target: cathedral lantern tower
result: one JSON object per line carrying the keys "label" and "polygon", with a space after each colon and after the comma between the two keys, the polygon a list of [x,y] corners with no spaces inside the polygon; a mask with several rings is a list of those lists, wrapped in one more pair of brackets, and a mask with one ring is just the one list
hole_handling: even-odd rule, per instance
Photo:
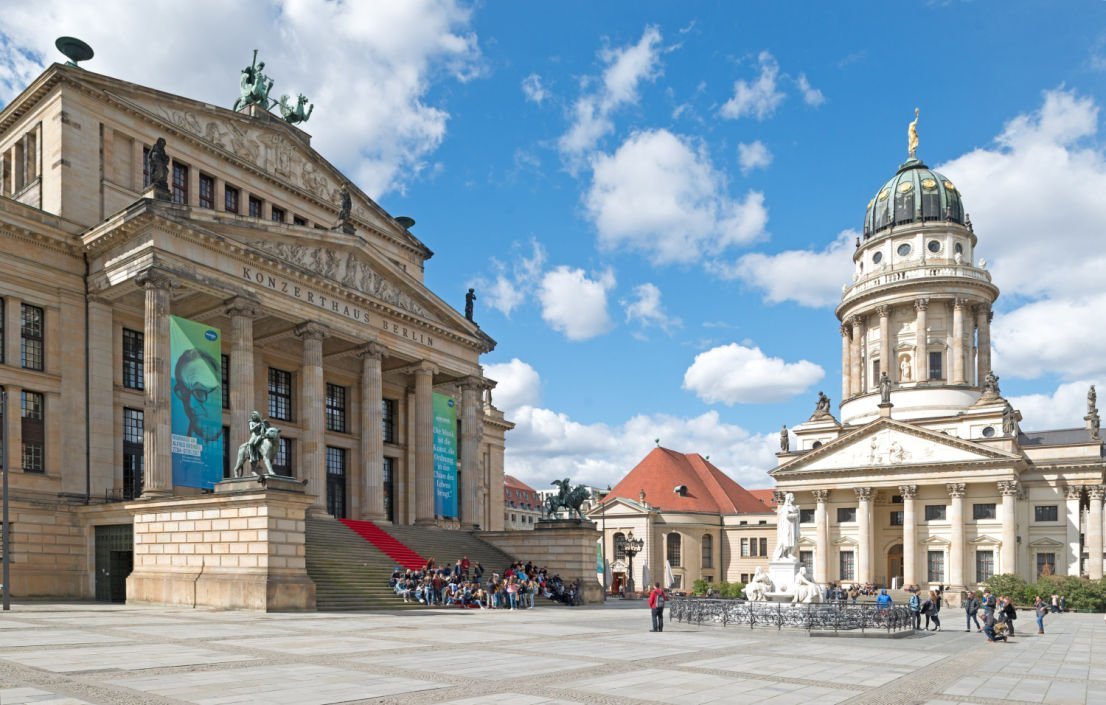
{"label": "cathedral lantern tower", "polygon": [[880,379],[885,372],[890,382],[895,418],[907,419],[951,413],[973,405],[979,399],[984,378],[990,371],[990,310],[999,293],[982,261],[974,261],[976,238],[959,191],[949,178],[928,168],[917,156],[916,118],[910,125],[910,156],[877,192],[867,206],[863,231],[853,255],[853,281],[845,286],[836,313],[842,325],[842,386],[841,421],[848,425],[861,424],[879,417]]}

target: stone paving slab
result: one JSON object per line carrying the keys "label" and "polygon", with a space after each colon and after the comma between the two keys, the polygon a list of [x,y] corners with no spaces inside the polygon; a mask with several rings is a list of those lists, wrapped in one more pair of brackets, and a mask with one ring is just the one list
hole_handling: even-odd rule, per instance
{"label": "stone paving slab", "polygon": [[0,649],[8,649],[19,647],[96,644],[128,641],[124,637],[93,633],[88,631],[65,629],[45,630],[34,625],[24,629],[0,631]]}
{"label": "stone paving slab", "polygon": [[185,666],[196,666],[252,660],[252,657],[179,644],[147,644],[142,643],[120,646],[102,646],[56,650],[27,650],[5,654],[3,659],[54,673],[66,673],[111,670],[133,670]]}
{"label": "stone paving slab", "polygon": [[86,701],[60,695],[35,688],[0,688],[0,704],[5,705],[91,705]]}

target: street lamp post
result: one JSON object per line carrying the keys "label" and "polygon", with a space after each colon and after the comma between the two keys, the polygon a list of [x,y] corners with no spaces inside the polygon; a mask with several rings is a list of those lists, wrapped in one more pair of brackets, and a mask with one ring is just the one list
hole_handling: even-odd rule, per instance
{"label": "street lamp post", "polygon": [[643,550],[644,540],[640,538],[635,539],[632,530],[628,532],[623,543],[623,550],[629,561],[629,572],[627,584],[628,592],[635,593],[635,585],[633,567],[633,557]]}
{"label": "street lamp post", "polygon": [[602,550],[603,567],[602,571],[603,577],[603,585],[604,595],[608,590],[608,573],[607,569],[608,563],[606,547],[605,516],[605,505],[611,489],[609,484],[606,493],[601,499],[601,518]]}
{"label": "street lamp post", "polygon": [[2,536],[0,540],[0,549],[2,553],[2,607],[4,611],[10,611],[10,534],[9,511],[9,481],[8,423],[7,390],[0,388],[0,461],[3,465],[2,472]]}

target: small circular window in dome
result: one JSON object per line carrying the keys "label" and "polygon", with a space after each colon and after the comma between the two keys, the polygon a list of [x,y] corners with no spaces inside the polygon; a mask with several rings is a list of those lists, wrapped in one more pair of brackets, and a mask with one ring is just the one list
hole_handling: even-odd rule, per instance
{"label": "small circular window in dome", "polygon": [[874,264],[879,264],[882,260],[882,252],[877,252],[873,254],[872,260]]}
{"label": "small circular window in dome", "polygon": [[877,199],[882,201],[887,199],[891,191],[887,188],[883,188],[877,196]]}
{"label": "small circular window in dome", "polygon": [[956,243],[954,248],[954,252],[957,254],[963,254],[963,245],[960,243]]}
{"label": "small circular window in dome", "polygon": [[951,182],[946,180],[945,182],[944,180],[944,187],[949,191],[956,191],[955,187]]}
{"label": "small circular window in dome", "polygon": [[923,180],[922,179],[921,184],[922,188],[928,191],[936,189],[937,185],[937,181],[931,178],[927,178]]}
{"label": "small circular window in dome", "polygon": [[823,444],[822,443],[821,441],[815,441],[812,445],[812,449],[816,449],[821,448]]}
{"label": "small circular window in dome", "polygon": [[896,251],[898,255],[904,257],[910,254],[911,250],[911,245],[904,243],[899,245]]}
{"label": "small circular window in dome", "polygon": [[939,252],[941,248],[941,243],[936,240],[932,240],[928,242],[927,247],[930,252],[935,253]]}
{"label": "small circular window in dome", "polygon": [[898,191],[903,194],[908,193],[913,190],[913,182],[901,182],[898,187]]}
{"label": "small circular window in dome", "polygon": [[990,438],[994,436],[996,432],[994,426],[986,426],[982,431],[983,437]]}

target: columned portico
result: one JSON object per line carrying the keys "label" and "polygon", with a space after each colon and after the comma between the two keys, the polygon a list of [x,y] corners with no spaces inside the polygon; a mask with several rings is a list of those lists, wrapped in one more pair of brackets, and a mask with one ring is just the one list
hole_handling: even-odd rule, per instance
{"label": "columned portico", "polygon": [[873,492],[872,487],[859,487],[854,489],[858,504],[857,511],[858,555],[858,568],[857,581],[863,584],[872,582],[873,578],[872,567],[872,532],[871,503]]}
{"label": "columned portico", "polygon": [[[1019,490],[1017,481],[1012,480],[998,482],[998,488],[1002,498],[1001,511],[999,517],[1002,527],[1002,544],[1000,554],[1000,564],[998,571],[1002,573],[1016,573],[1017,538],[1016,503]],[[1099,525],[1101,528],[1101,515]]]}
{"label": "columned portico", "polygon": [[1087,487],[1090,505],[1086,532],[1088,560],[1087,572],[1090,579],[1102,579],[1104,574],[1103,563],[1104,540],[1103,535],[1103,500],[1106,495],[1106,486],[1099,484]]}
{"label": "columned portico", "polygon": [[964,498],[966,490],[966,483],[946,483],[946,489],[950,498],[948,513],[948,519],[950,527],[949,566],[949,582],[953,589],[960,589],[965,585],[964,578]]}
{"label": "columned portico", "polygon": [[820,489],[811,491],[816,502],[815,509],[815,551],[814,580],[821,584],[828,582],[830,573],[829,562],[829,534],[828,515],[826,503],[829,496],[829,490]]}
{"label": "columned portico", "polygon": [[155,498],[171,494],[173,489],[171,459],[171,371],[169,318],[172,281],[165,273],[155,270],[148,270],[136,276],[136,283],[145,290],[143,355],[145,369],[144,396],[143,462],[144,466],[144,498]]}
{"label": "columned portico", "polygon": [[482,425],[483,412],[481,399],[482,383],[478,378],[470,377],[462,381],[460,387],[462,391],[462,420],[460,498],[460,519],[463,527],[470,528],[480,523],[480,509],[477,505],[478,465],[479,452],[478,444],[483,432]]}
{"label": "columned portico", "polygon": [[301,418],[303,427],[302,446],[303,478],[307,480],[307,492],[315,497],[308,513],[318,514],[327,512],[325,452],[325,412],[324,405],[325,395],[323,365],[323,342],[327,335],[327,329],[319,323],[310,322],[296,326],[295,333],[302,340],[303,348]]}
{"label": "columned portico", "polygon": [[361,518],[372,521],[386,520],[383,493],[384,476],[382,403],[383,397],[382,361],[386,349],[377,343],[369,343],[359,348],[357,353],[361,360],[361,410],[362,428],[360,449],[362,466],[361,507]]}
{"label": "columned portico", "polygon": [[411,370],[415,380],[415,433],[416,437],[415,462],[415,523],[419,525],[431,525],[435,523],[435,493],[433,443],[433,377],[440,370],[430,362],[423,362]]}
{"label": "columned portico", "polygon": [[1082,553],[1080,520],[1082,491],[1082,487],[1078,485],[1069,485],[1066,489],[1066,538],[1068,575],[1080,575],[1081,553]]}
{"label": "columned portico", "polygon": [[903,584],[907,586],[916,584],[916,547],[917,543],[915,509],[915,499],[917,492],[917,485],[903,485],[898,488],[903,501]]}
{"label": "columned portico", "polygon": [[228,302],[226,313],[231,320],[230,381],[230,438],[224,439],[224,443],[240,443],[249,437],[249,416],[255,405],[253,322],[258,313],[257,305],[247,299],[237,298]]}

